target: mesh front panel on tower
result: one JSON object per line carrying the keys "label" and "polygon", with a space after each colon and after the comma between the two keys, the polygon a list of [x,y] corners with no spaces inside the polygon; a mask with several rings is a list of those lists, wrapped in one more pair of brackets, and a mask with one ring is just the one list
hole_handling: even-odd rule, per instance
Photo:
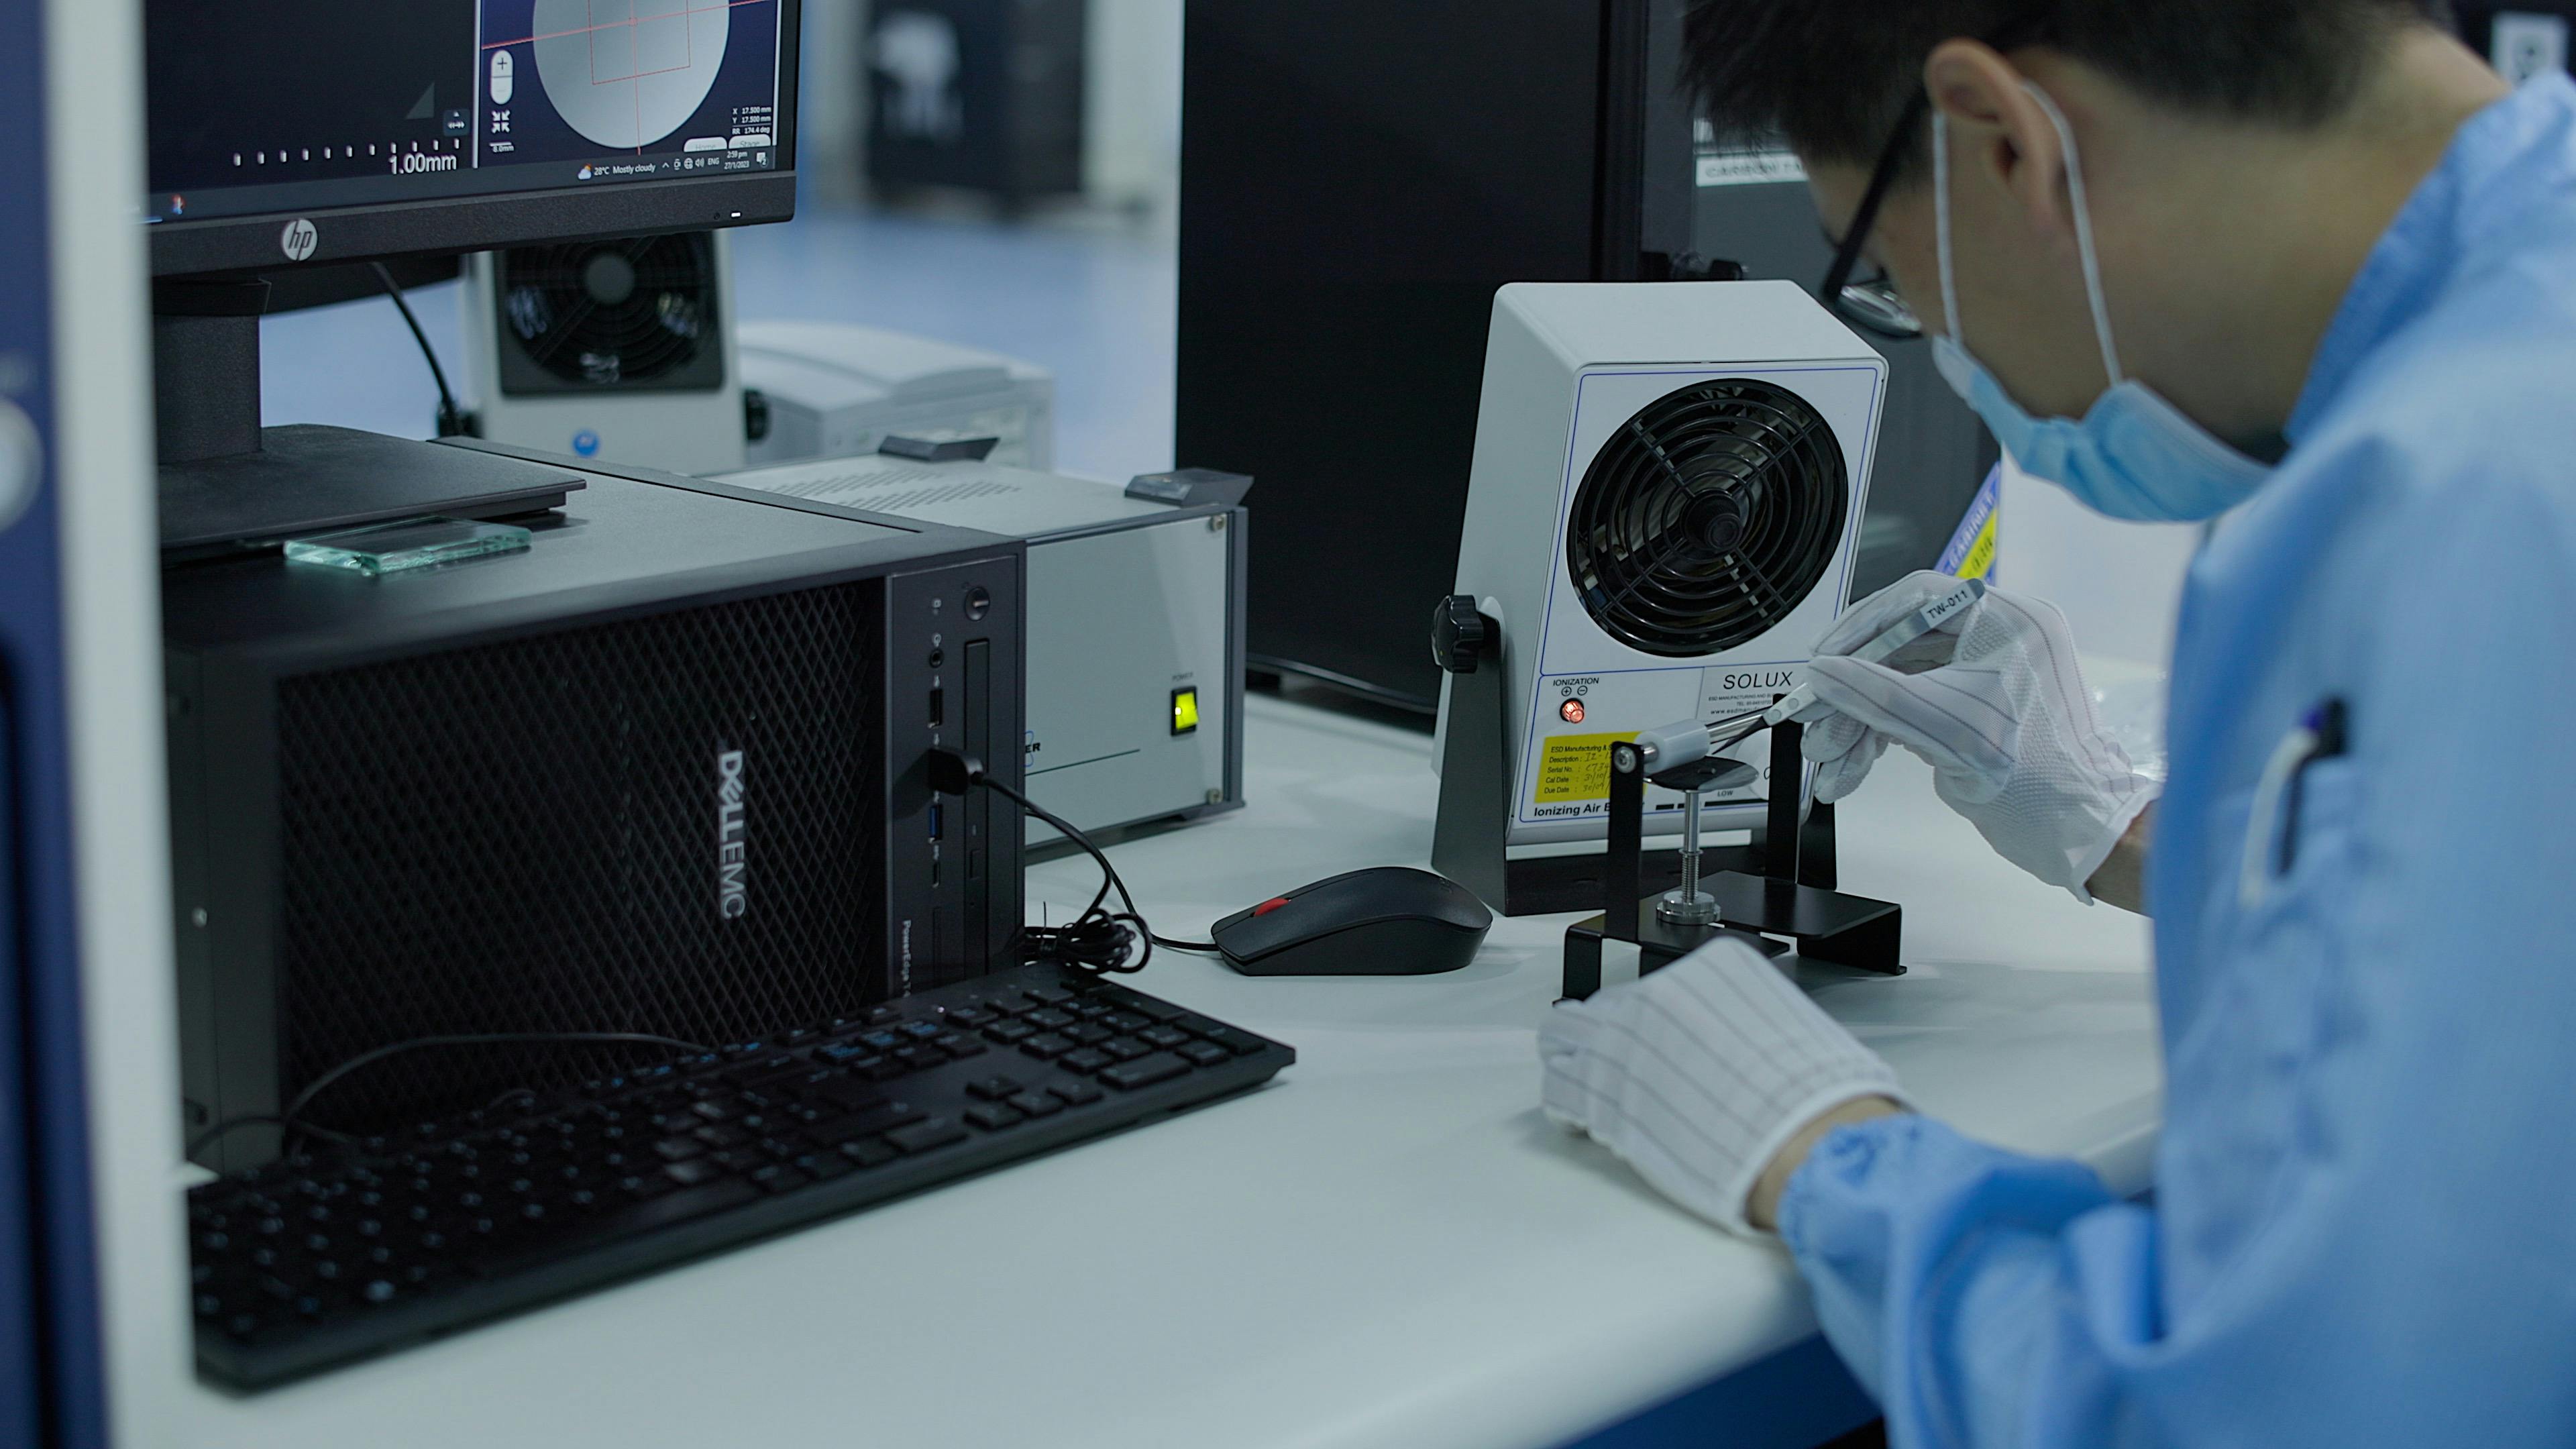
{"label": "mesh front panel on tower", "polygon": [[[882,745],[875,694],[881,626],[875,585],[859,584],[747,600],[288,680],[278,695],[284,873],[280,928],[286,1090],[296,1092],[336,1065],[386,1042],[453,1033],[612,1030],[743,1041],[781,1025],[851,1014],[884,994],[871,968],[882,900],[855,886],[883,871],[869,821],[884,815],[874,762]],[[319,1099],[313,1121],[342,1130],[376,1131],[520,1086],[552,1091],[594,1074],[617,1053],[554,1055],[532,1070],[526,1052],[461,1049],[397,1057]],[[709,908],[708,802],[718,785],[717,747],[743,753],[770,787],[759,794],[760,890],[791,907],[729,919]],[[462,903],[519,902],[502,919]]]}

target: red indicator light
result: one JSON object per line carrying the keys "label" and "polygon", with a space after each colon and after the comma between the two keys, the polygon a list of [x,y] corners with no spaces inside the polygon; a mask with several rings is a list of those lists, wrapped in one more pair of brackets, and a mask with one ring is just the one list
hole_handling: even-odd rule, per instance
{"label": "red indicator light", "polygon": [[1264,916],[1289,904],[1288,898],[1276,898],[1261,904],[1254,909],[1253,915],[1257,917]]}
{"label": "red indicator light", "polygon": [[1569,724],[1580,724],[1584,722],[1587,712],[1583,701],[1578,698],[1567,698],[1560,709],[1561,717]]}

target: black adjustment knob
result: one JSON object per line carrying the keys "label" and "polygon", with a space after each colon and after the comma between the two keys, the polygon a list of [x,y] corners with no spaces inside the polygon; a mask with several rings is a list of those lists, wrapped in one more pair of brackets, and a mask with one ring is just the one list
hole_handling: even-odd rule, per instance
{"label": "black adjustment knob", "polygon": [[1475,673],[1480,659],[1493,642],[1497,626],[1480,612],[1473,596],[1455,595],[1444,598],[1434,610],[1432,625],[1433,655],[1436,665],[1448,673],[1466,675]]}

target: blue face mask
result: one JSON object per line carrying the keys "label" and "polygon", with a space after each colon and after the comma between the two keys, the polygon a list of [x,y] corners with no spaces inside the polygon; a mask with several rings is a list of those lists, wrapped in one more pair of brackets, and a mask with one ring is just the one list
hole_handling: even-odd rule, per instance
{"label": "blue face mask", "polygon": [[2109,517],[2135,521],[2198,522],[2217,517],[2249,498],[2272,471],[2215,438],[2142,382],[2124,377],[2109,320],[2073,129],[2052,99],[2033,85],[2029,90],[2057,127],[2066,153],[2070,193],[2092,315],[2110,387],[2081,421],[2033,418],[1965,348],[1955,279],[1947,117],[1936,107],[1933,115],[1939,262],[1948,335],[1934,339],[1935,363],[1945,380],[1980,415],[2023,471],[2061,485],[2080,502]]}

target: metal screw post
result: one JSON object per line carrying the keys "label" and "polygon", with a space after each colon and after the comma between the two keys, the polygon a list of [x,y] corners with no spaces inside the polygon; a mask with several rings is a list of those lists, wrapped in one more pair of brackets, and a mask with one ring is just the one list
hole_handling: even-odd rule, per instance
{"label": "metal screw post", "polygon": [[1685,832],[1682,852],[1683,880],[1681,888],[1662,897],[1656,907],[1658,918],[1669,924],[1704,926],[1717,924],[1721,918],[1716,898],[1699,890],[1702,844],[1701,789],[1691,788],[1685,792]]}

